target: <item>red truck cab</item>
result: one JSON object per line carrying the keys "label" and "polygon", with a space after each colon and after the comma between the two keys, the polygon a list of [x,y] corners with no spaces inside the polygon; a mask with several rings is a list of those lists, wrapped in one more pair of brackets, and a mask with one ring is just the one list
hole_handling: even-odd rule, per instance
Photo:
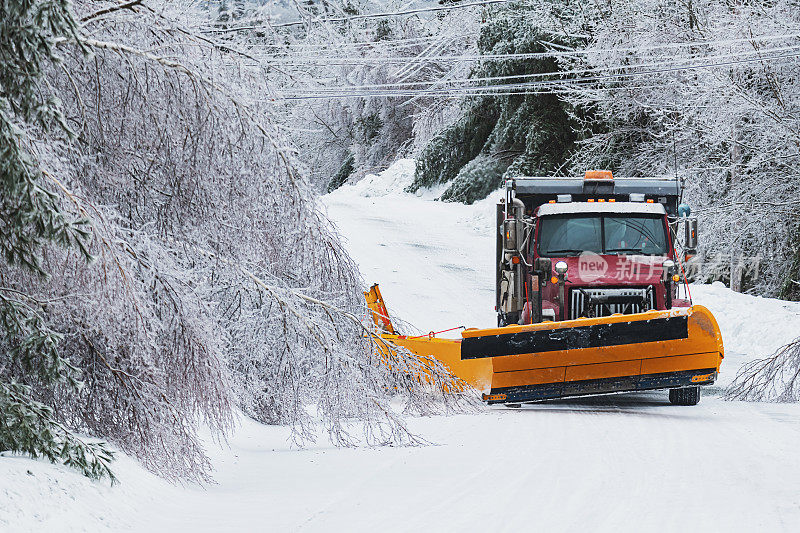
{"label": "red truck cab", "polygon": [[614,180],[610,173],[603,172],[598,176],[579,178],[518,178],[507,183],[506,197],[498,206],[499,237],[498,246],[497,307],[499,325],[568,320],[583,317],[590,318],[690,306],[688,299],[681,297],[679,267],[684,257],[677,254],[676,248],[687,249],[676,242],[678,223],[690,220],[679,216],[689,210],[682,205],[679,210],[680,188],[678,180],[666,178],[625,178]]}

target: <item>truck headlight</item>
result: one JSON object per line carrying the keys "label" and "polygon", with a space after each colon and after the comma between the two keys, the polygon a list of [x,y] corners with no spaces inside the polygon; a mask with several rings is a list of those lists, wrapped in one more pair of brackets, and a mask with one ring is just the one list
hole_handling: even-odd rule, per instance
{"label": "truck headlight", "polygon": [[675,261],[668,259],[662,263],[662,281],[668,282],[674,278],[673,274],[675,271]]}
{"label": "truck headlight", "polygon": [[559,261],[555,264],[554,268],[556,272],[557,273],[561,275],[565,274],[568,270],[568,266],[566,262],[564,261]]}

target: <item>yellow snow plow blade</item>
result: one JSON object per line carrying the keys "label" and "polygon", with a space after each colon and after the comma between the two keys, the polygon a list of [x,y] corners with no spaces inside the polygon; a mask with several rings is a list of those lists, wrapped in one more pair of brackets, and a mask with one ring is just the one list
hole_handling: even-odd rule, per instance
{"label": "yellow snow plow blade", "polygon": [[483,397],[489,403],[520,402],[572,396],[707,385],[715,381],[724,352],[719,328],[712,314],[703,306],[698,305],[691,307],[624,315],[478,330],[463,331],[462,360],[491,359],[493,364],[490,394]]}
{"label": "yellow snow plow blade", "polygon": [[[439,339],[432,336],[412,337],[384,333],[380,336],[419,355],[434,357],[447,365],[453,373],[479,390],[491,389],[482,398],[489,403],[511,403],[595,394],[708,385],[715,381],[724,352],[719,328],[712,314],[702,305],[692,307],[632,314],[486,329],[469,329],[462,332],[462,340]],[[378,286],[374,285],[365,295],[377,326],[386,332],[386,321],[391,325]]]}
{"label": "yellow snow plow blade", "polygon": [[[488,391],[491,384],[492,366],[492,359],[483,359],[461,360],[461,339],[448,339],[436,338],[432,334],[419,337],[413,337],[402,335],[397,335],[389,317],[377,283],[364,293],[368,306],[372,313],[372,318],[383,339],[398,346],[403,347],[415,354],[425,357],[432,357],[445,364],[453,374],[480,391]],[[425,380],[425,375],[417,377]]]}

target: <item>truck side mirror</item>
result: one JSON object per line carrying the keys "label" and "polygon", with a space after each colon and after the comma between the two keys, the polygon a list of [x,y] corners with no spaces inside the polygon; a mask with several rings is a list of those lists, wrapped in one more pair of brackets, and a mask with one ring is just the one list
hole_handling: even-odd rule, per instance
{"label": "truck side mirror", "polygon": [[698,244],[698,220],[694,217],[687,217],[684,222],[685,232],[684,247],[688,250],[695,250]]}
{"label": "truck side mirror", "polygon": [[517,251],[518,247],[517,237],[518,235],[518,220],[514,218],[504,220],[503,225],[503,244],[504,250],[511,251]]}

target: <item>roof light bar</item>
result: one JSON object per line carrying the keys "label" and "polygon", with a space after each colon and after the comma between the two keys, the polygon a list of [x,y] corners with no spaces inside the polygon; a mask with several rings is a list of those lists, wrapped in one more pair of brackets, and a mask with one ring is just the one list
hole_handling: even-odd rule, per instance
{"label": "roof light bar", "polygon": [[589,170],[585,172],[584,180],[598,180],[613,181],[613,175],[611,171],[607,170]]}

